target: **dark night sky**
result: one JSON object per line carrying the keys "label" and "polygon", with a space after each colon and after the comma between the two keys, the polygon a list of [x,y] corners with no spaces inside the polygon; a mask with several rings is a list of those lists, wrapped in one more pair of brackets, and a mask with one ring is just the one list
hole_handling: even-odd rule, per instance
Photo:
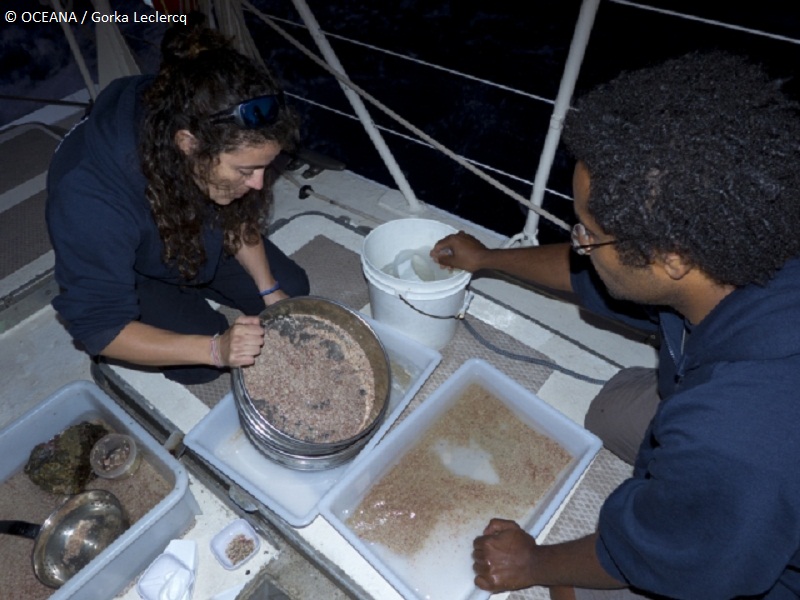
{"label": "dark night sky", "polygon": [[[579,0],[482,1],[472,0],[307,0],[323,30],[474,75],[533,95],[554,98],[580,6]],[[331,38],[331,44],[351,78],[402,116],[457,153],[532,182],[552,107],[512,92],[490,88]],[[717,28],[606,1],[602,2],[576,90],[577,94],[623,70],[636,68],[693,50],[713,47],[743,53],[771,67],[777,76],[792,77],[800,60],[800,46]],[[519,205],[439,153],[390,134],[384,135],[416,194],[424,200],[509,235],[518,232],[526,219]],[[83,85],[58,24],[0,25],[0,94],[60,98]],[[392,186],[392,180],[359,123],[298,101],[294,102],[304,118],[304,145],[340,160],[357,173]],[[247,17],[254,39],[290,94],[352,113],[337,83],[264,24]],[[800,10],[795,2],[762,0],[746,8],[684,0],[647,0],[648,4],[790,37],[800,37]],[[129,24],[120,27],[145,72],[155,70],[163,27]],[[571,162],[559,152],[548,186],[569,194]],[[291,1],[253,0],[267,14],[300,22]],[[5,123],[38,107],[34,104],[3,100],[0,106],[0,123]],[[73,28],[92,68],[91,27]],[[110,1],[113,8],[123,12],[148,10],[139,0]],[[40,8],[28,0],[3,0],[3,10]],[[570,204],[547,197],[545,208],[569,216]],[[316,47],[302,28],[286,26],[289,31],[316,52]],[[405,131],[371,107],[374,121],[397,131]],[[501,177],[502,181],[527,198],[531,186]],[[73,0],[73,10],[92,9],[88,0]],[[541,240],[546,241],[549,231],[545,224]]]}

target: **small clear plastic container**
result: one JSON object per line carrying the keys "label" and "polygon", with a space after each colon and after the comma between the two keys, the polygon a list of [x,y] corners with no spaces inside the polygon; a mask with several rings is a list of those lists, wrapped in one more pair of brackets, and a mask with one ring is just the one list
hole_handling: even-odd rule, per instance
{"label": "small clear plastic container", "polygon": [[228,570],[233,570],[238,568],[248,561],[256,554],[260,547],[260,539],[250,524],[244,519],[237,519],[229,524],[211,539],[211,549],[214,555],[223,567]]}
{"label": "small clear plastic container", "polygon": [[105,436],[96,442],[90,454],[90,463],[95,475],[107,479],[123,479],[134,474],[141,462],[141,454],[133,437],[125,434],[113,433]]}

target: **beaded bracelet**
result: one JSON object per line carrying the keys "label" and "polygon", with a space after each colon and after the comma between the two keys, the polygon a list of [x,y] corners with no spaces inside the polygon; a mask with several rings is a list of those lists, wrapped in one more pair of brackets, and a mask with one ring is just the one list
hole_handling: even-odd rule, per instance
{"label": "beaded bracelet", "polygon": [[280,284],[277,280],[276,283],[271,287],[265,290],[259,292],[259,295],[263,297],[271,294],[279,290],[280,288]]}
{"label": "beaded bracelet", "polygon": [[223,364],[221,358],[219,350],[219,335],[217,332],[211,339],[211,358],[213,363],[215,367],[219,368],[223,368]]}

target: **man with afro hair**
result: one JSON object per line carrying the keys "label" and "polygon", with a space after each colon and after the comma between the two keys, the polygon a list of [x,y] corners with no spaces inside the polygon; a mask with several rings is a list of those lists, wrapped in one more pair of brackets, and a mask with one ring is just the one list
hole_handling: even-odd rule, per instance
{"label": "man with afro hair", "polygon": [[514,522],[494,518],[474,543],[476,585],[492,592],[549,585],[553,598],[663,597],[702,600],[739,598],[800,599],[800,409],[800,123],[797,106],[759,66],[722,52],[693,53],[646,69],[624,73],[580,98],[565,122],[564,142],[576,160],[573,182],[576,220],[570,244],[552,244],[531,248],[489,249],[463,232],[441,240],[431,252],[441,265],[471,270],[495,269],[555,290],[574,292],[584,307],[660,334],[658,373],[640,368],[624,369],[608,382],[589,408],[585,423],[611,451],[634,465],[633,474],[604,501],[595,533],[566,543],[541,546]]}

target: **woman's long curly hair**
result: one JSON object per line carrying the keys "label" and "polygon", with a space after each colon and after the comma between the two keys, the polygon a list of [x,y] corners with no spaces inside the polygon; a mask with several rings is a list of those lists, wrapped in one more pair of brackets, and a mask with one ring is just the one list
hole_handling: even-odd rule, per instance
{"label": "woman's long curly hair", "polygon": [[565,123],[564,140],[571,153],[587,166],[590,176],[589,212],[605,232],[621,240],[617,247],[622,264],[643,268],[662,252],[676,252],[719,284],[741,286],[752,283],[765,283],[788,259],[800,254],[800,120],[797,106],[761,68],[742,58],[716,51],[690,54],[648,69],[623,74],[580,99]]}
{"label": "woman's long curly hair", "polygon": [[[168,31],[162,43],[162,63],[159,71],[143,98],[145,113],[140,145],[143,172],[148,182],[146,192],[164,247],[164,262],[176,265],[185,280],[192,281],[207,258],[203,242],[203,225],[214,218],[224,231],[224,250],[234,255],[242,245],[256,243],[271,204],[271,190],[275,177],[271,169],[267,169],[263,190],[252,190],[227,206],[216,205],[208,196],[209,177],[221,153],[275,141],[283,149],[291,149],[298,136],[298,122],[294,112],[283,106],[274,124],[258,130],[243,130],[234,123],[212,123],[208,117],[248,99],[281,92],[272,76],[233,48],[223,35],[203,27],[182,26]],[[179,130],[188,130],[196,140],[196,145],[189,157],[176,145],[175,136]]]}

